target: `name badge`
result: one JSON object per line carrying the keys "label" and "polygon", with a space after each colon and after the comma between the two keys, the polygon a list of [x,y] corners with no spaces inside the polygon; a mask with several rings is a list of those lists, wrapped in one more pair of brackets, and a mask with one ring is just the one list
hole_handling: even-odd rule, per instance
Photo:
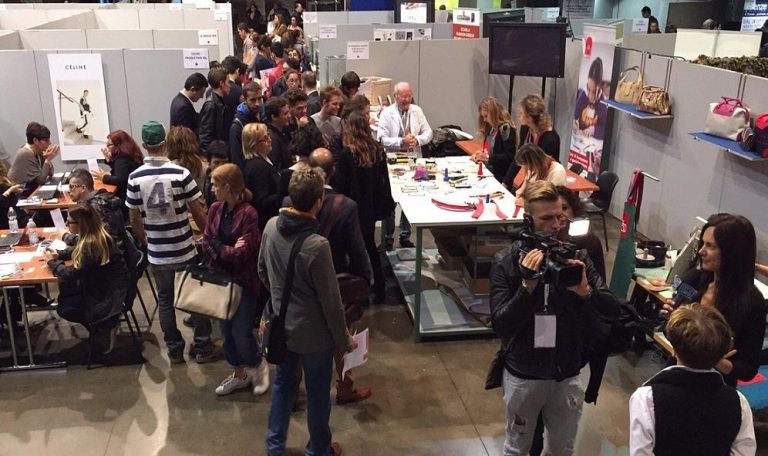
{"label": "name badge", "polygon": [[550,314],[536,314],[535,317],[534,340],[534,348],[554,348],[556,345],[556,315]]}

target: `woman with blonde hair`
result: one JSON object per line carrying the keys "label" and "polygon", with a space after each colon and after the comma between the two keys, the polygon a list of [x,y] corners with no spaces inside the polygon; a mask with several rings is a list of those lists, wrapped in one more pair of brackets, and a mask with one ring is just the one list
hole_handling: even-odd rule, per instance
{"label": "woman with blonde hair", "polygon": [[517,133],[513,119],[509,113],[495,97],[486,97],[481,102],[478,108],[479,114],[477,136],[483,139],[483,149],[474,155],[473,160],[486,162],[496,179],[502,182],[509,168],[514,162],[517,149]]}
{"label": "woman with blonde hair", "polygon": [[200,147],[195,133],[189,128],[182,126],[171,127],[166,138],[166,149],[168,159],[188,170],[200,189],[204,188],[205,180],[205,170],[208,164],[200,153]]}
{"label": "woman with blonde hair", "polygon": [[541,148],[533,144],[525,144],[517,151],[516,160],[517,165],[523,168],[525,175],[522,185],[516,192],[516,197],[521,198],[525,191],[528,181],[546,180],[557,186],[565,185],[566,179],[566,173],[564,167],[545,153]]}
{"label": "woman with blonde hair", "polygon": [[242,135],[243,153],[245,160],[244,173],[245,185],[252,193],[251,205],[257,210],[259,218],[259,230],[263,229],[269,219],[277,215],[282,203],[283,196],[280,191],[281,173],[268,156],[271,150],[271,139],[266,124],[253,122],[248,124],[244,127]]}
{"label": "woman with blonde hair", "polygon": [[[116,328],[130,285],[129,279],[130,274],[123,257],[115,242],[110,236],[96,210],[86,203],[80,203],[68,211],[66,225],[71,233],[79,235],[79,239],[73,250],[54,251],[49,249],[45,252],[48,266],[59,281],[58,313],[62,318],[89,327],[113,322]],[[72,265],[64,264],[71,259]]]}
{"label": "woman with blonde hair", "polygon": [[255,396],[263,394],[269,389],[269,372],[267,364],[262,357],[258,343],[253,334],[254,323],[263,311],[258,299],[260,284],[257,267],[261,235],[258,212],[248,203],[252,197],[251,192],[245,188],[244,177],[237,165],[229,163],[217,167],[211,174],[212,187],[217,199],[209,209],[202,245],[211,265],[232,274],[244,289],[237,311],[231,320],[221,321],[221,330],[224,341],[224,354],[233,371],[215,390],[216,395],[225,395],[252,385]]}

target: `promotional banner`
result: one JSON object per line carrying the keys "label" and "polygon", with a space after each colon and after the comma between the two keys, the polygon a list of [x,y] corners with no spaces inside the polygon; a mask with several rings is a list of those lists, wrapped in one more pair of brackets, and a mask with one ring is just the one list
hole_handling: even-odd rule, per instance
{"label": "promotional banner", "polygon": [[563,16],[567,17],[571,20],[580,19],[592,19],[594,15],[594,7],[595,3],[594,0],[564,0],[563,7]]}
{"label": "promotional banner", "polygon": [[480,25],[481,13],[479,9],[454,8],[453,13],[453,39],[471,39],[480,38]]}
{"label": "promotional banner", "polygon": [[600,101],[609,99],[611,89],[615,36],[614,26],[606,26],[584,25],[584,32],[582,60],[579,75],[579,81],[572,124],[572,134],[568,160],[569,165],[578,163],[584,167],[583,174],[594,183],[601,172],[603,145],[607,127],[608,107]]}
{"label": "promotional banner", "polygon": [[753,32],[762,27],[768,19],[768,0],[746,0],[744,3],[744,11],[741,26],[741,32]]}
{"label": "promotional banner", "polygon": [[106,147],[109,124],[101,54],[48,54],[49,70],[62,160],[84,160],[90,158],[102,158],[102,148]]}

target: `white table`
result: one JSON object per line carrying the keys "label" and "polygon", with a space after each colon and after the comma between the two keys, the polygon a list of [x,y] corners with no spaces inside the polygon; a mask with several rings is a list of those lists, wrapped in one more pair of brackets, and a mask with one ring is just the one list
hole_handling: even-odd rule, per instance
{"label": "white table", "polygon": [[[423,229],[442,227],[479,227],[517,224],[522,223],[523,209],[515,207],[515,197],[495,180],[490,172],[484,169],[484,178],[477,177],[478,166],[468,157],[448,157],[432,159],[438,171],[435,180],[417,182],[413,180],[415,171],[407,164],[389,164],[389,176],[393,199],[400,204],[402,211],[409,220],[416,233],[416,245],[413,298],[411,298],[403,283],[398,279],[399,283],[404,290],[408,307],[414,322],[414,340],[418,342],[423,336],[430,337],[488,334],[492,331],[477,321],[458,321],[455,309],[451,308],[449,303],[440,303],[436,306],[429,303],[425,307],[422,287],[423,247]],[[502,197],[497,197],[492,200],[508,218],[503,220],[497,216],[493,204],[485,204],[485,212],[477,219],[472,218],[472,211],[460,212],[451,211],[440,208],[433,203],[432,198],[451,204],[476,203],[481,199],[477,196],[491,194],[501,192]],[[444,171],[447,167],[449,175],[466,174],[470,189],[456,189],[444,180]],[[439,321],[436,311],[446,317],[441,324],[430,328],[424,328],[424,320]],[[432,318],[422,319],[422,311],[430,312]],[[405,171],[400,177],[395,173]],[[445,324],[449,320],[455,324]],[[423,164],[424,158],[417,161]]]}

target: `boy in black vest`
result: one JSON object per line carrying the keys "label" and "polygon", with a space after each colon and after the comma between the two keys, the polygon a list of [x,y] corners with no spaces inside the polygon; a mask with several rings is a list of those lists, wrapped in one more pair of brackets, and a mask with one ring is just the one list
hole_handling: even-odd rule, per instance
{"label": "boy in black vest", "polygon": [[673,312],[666,327],[666,332],[675,354],[677,365],[662,370],[634,392],[630,399],[630,454],[634,456],[657,455],[754,455],[757,450],[751,410],[747,401],[741,393],[725,384],[721,374],[714,369],[715,364],[732,348],[732,332],[722,315],[712,307],[695,304],[683,306]]}

